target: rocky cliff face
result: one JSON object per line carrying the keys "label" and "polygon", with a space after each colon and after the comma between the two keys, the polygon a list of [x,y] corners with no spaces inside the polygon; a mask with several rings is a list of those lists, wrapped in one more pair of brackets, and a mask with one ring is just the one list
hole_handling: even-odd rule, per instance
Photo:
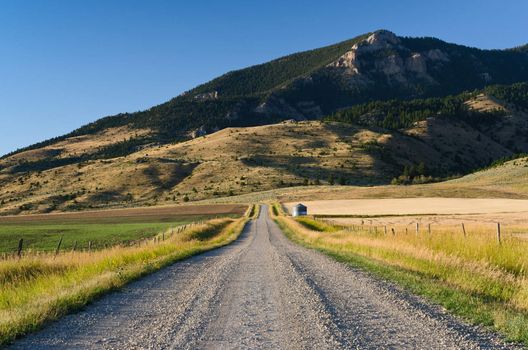
{"label": "rocky cliff face", "polygon": [[[364,89],[375,89],[380,83],[390,87],[407,89],[413,84],[423,84],[430,85],[437,84],[432,76],[428,74],[429,66],[436,66],[449,61],[448,54],[439,49],[428,50],[423,52],[414,52],[402,45],[402,40],[390,31],[382,30],[372,34],[365,39],[355,44],[346,52],[335,60],[318,70],[307,76],[299,77],[292,82],[284,89],[298,91],[304,98],[292,97],[289,92],[279,91],[255,109],[256,113],[281,115],[299,120],[306,119],[315,119],[329,112],[336,107],[343,107],[354,102],[345,100],[338,106],[329,106],[319,99],[327,93],[338,96],[349,91],[356,91]],[[305,99],[313,96],[313,99]]]}
{"label": "rocky cliff face", "polygon": [[428,71],[437,69],[443,64],[450,61],[448,54],[440,49],[434,49],[415,52],[402,45],[402,41],[394,33],[387,31],[379,31],[372,34],[368,38],[354,46],[337,60],[329,64],[327,68],[337,70],[349,87],[353,87],[376,84],[381,78],[391,85],[407,85],[415,83],[438,84]]}
{"label": "rocky cliff face", "polygon": [[[387,30],[379,30],[352,45],[349,49],[334,60],[309,74],[297,78],[275,92],[254,111],[266,115],[282,115],[287,119],[315,119],[341,108],[369,100],[399,98],[415,98],[453,94],[495,83],[510,83],[514,80],[528,79],[528,55],[519,53],[516,57],[512,57],[513,51],[485,51],[446,43],[434,38],[402,38]],[[503,60],[511,60],[512,68],[522,74],[512,75],[504,67]]]}

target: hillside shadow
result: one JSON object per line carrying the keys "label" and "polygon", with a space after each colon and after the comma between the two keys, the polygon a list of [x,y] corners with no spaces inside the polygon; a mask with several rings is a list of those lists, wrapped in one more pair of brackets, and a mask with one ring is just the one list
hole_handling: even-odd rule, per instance
{"label": "hillside shadow", "polygon": [[184,164],[178,161],[172,161],[169,159],[160,159],[159,162],[161,163],[170,164],[171,169],[166,179],[163,179],[163,175],[166,175],[158,168],[157,164],[150,164],[147,168],[143,170],[143,173],[156,188],[156,192],[162,192],[171,189],[191,174],[195,168],[200,164],[198,163],[190,163]]}
{"label": "hillside shadow", "polygon": [[382,184],[386,182],[378,178],[373,178],[372,175],[363,169],[335,168],[325,167],[317,164],[317,158],[304,156],[288,157],[290,156],[270,156],[257,154],[247,158],[240,159],[244,164],[250,167],[267,167],[277,169],[281,172],[287,173],[313,182],[317,180],[323,181],[329,181],[331,178],[337,184],[344,181],[344,184],[351,185],[357,185],[361,186]]}

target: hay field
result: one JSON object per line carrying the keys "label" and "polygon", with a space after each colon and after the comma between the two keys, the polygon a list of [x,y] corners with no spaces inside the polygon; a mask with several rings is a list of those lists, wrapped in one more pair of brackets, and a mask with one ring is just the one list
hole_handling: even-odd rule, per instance
{"label": "hay field", "polygon": [[[415,232],[417,223],[420,231],[424,232],[441,230],[462,233],[462,223],[468,233],[479,231],[495,235],[497,228],[497,222],[501,224],[502,235],[528,238],[528,200],[522,200],[498,198],[494,199],[470,198],[398,198],[396,199],[369,199],[305,201],[301,202],[308,206],[309,214],[323,216],[327,222],[338,225],[352,225],[361,226],[375,230],[394,229],[398,232]],[[286,207],[291,214],[291,208],[296,202],[285,203]]]}
{"label": "hay field", "polygon": [[[439,215],[454,214],[485,214],[508,213],[518,213],[525,216],[528,211],[528,200],[509,199],[501,198],[490,199],[476,198],[388,198],[384,199],[364,199],[330,200],[305,201],[302,203],[308,206],[309,215],[344,216],[342,215],[360,216],[410,215],[408,214],[420,215],[435,214]],[[290,211],[295,202],[288,202],[286,206]]]}

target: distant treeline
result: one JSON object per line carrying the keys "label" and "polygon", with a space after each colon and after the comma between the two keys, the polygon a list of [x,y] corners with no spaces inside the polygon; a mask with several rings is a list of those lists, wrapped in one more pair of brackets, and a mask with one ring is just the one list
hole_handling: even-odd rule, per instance
{"label": "distant treeline", "polygon": [[337,112],[326,117],[325,121],[335,121],[361,125],[376,126],[391,130],[397,130],[411,127],[414,123],[424,120],[430,117],[453,118],[475,125],[493,122],[495,118],[505,113],[499,110],[483,112],[471,110],[465,102],[481,93],[485,93],[498,99],[515,105],[522,108],[528,108],[528,83],[520,83],[509,86],[494,85],[478,91],[445,97],[408,100],[375,101],[354,106]]}

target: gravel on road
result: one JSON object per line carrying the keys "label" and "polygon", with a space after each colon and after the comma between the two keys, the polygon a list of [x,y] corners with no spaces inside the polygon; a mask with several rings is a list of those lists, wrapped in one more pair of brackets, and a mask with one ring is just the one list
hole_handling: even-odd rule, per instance
{"label": "gravel on road", "polygon": [[516,346],[504,342],[499,336],[478,327],[468,325],[444,312],[440,307],[434,306],[390,283],[381,281],[358,269],[339,263],[320,253],[297,245],[288,240],[269,216],[265,205],[258,218],[248,224],[238,240],[228,246],[187,259],[130,284],[121,290],[107,295],[77,313],[69,315],[14,343],[11,349],[286,349],[508,349]]}

